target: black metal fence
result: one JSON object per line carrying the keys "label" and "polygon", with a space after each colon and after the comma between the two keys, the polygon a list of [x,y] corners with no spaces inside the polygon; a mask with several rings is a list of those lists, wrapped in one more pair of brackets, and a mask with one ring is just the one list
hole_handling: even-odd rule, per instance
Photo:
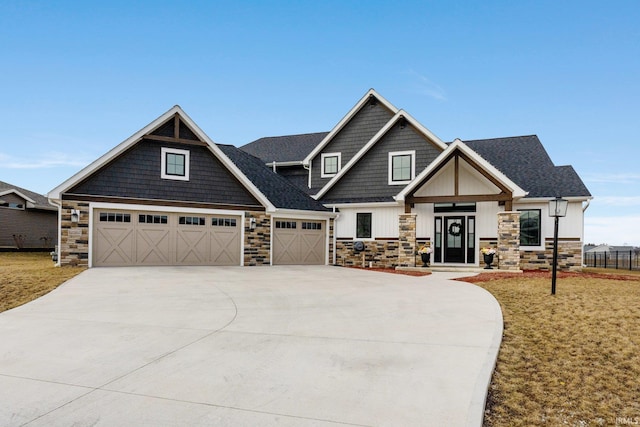
{"label": "black metal fence", "polygon": [[628,251],[594,252],[584,254],[584,263],[586,267],[619,269],[634,270],[640,270],[640,250],[630,250]]}

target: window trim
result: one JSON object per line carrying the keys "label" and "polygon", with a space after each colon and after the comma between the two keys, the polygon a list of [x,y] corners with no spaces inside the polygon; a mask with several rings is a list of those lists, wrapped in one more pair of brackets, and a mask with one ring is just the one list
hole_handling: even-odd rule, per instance
{"label": "window trim", "polygon": [[[341,169],[341,152],[335,152],[331,153],[321,153],[321,178],[329,178],[333,177],[339,173]],[[337,158],[337,169],[335,173],[325,173],[325,159],[329,158],[333,158],[333,157]]]}
{"label": "window trim", "polygon": [[[388,152],[388,185],[405,185],[410,183],[415,177],[416,168],[415,167],[415,162],[416,154],[415,150],[409,150],[405,151]],[[409,155],[411,159],[411,164],[410,179],[406,180],[393,180],[393,161],[394,157],[401,156],[406,156]]]}
{"label": "window trim", "polygon": [[[177,149],[165,147],[161,147],[161,178],[164,179],[172,180],[189,181],[190,150]],[[184,175],[174,175],[166,173],[167,161],[167,154],[172,154],[183,155],[185,159],[185,168]]]}
{"label": "window trim", "polygon": [[[520,240],[520,246],[528,248],[540,248],[544,246],[542,228],[543,227],[542,222],[542,210],[538,208],[533,208],[529,209],[517,209],[520,214],[520,227],[522,224],[522,213],[527,212],[536,211],[538,214],[538,244],[524,244]],[[522,236],[522,230],[520,230],[520,236]]]}
{"label": "window trim", "polygon": [[[357,239],[373,239],[373,217],[372,212],[357,212],[356,215],[356,219],[355,226],[356,224],[355,237]],[[359,230],[359,219],[361,215],[368,215],[369,219],[369,234],[368,236],[360,235],[358,234]]]}

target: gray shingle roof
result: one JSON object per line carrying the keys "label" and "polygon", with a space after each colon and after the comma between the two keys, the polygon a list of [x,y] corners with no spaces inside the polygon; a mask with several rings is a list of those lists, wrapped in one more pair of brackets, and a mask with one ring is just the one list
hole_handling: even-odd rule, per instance
{"label": "gray shingle roof", "polygon": [[569,197],[592,196],[579,176],[571,166],[555,166],[540,141],[536,135],[464,141],[473,150],[503,173],[528,193],[527,197],[553,197],[558,196]]}
{"label": "gray shingle roof", "polygon": [[301,190],[292,184],[284,177],[275,173],[269,168],[265,164],[263,160],[249,154],[234,146],[233,145],[217,145],[223,152],[244,174],[269,200],[272,204],[278,208],[287,209],[321,211],[331,211],[322,204],[309,196]]}
{"label": "gray shingle roof", "polygon": [[329,132],[322,132],[318,133],[312,133],[273,137],[264,137],[240,147],[240,149],[252,155],[261,159],[264,163],[279,162],[289,162],[302,161],[324,138]]}
{"label": "gray shingle roof", "polygon": [[51,205],[48,201],[47,197],[45,196],[31,191],[11,184],[6,182],[0,181],[0,192],[3,192],[7,190],[15,190],[32,199],[36,202],[34,207],[41,209],[45,209],[52,210],[56,209],[55,206]]}

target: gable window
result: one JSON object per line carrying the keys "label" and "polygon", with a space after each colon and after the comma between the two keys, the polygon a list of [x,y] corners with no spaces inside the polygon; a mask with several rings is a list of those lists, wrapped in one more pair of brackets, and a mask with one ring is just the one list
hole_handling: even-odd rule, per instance
{"label": "gable window", "polygon": [[531,210],[520,210],[520,246],[541,246],[541,210],[537,209],[533,209]]}
{"label": "gable window", "polygon": [[321,177],[326,178],[335,176],[340,170],[341,166],[341,153],[323,153],[321,156],[322,167],[321,170]]}
{"label": "gable window", "polygon": [[163,147],[161,150],[161,179],[181,180],[188,181],[189,179],[189,157],[190,152],[187,150],[175,149]]}
{"label": "gable window", "polygon": [[356,224],[356,238],[371,238],[372,234],[372,213],[357,213]]}
{"label": "gable window", "polygon": [[412,151],[392,152],[389,153],[389,185],[398,185],[407,184],[415,178],[415,152],[413,149]]}

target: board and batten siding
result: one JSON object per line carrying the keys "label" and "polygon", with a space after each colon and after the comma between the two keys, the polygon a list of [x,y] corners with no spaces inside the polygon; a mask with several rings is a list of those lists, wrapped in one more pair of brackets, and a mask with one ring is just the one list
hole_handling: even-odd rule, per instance
{"label": "board and batten siding", "polygon": [[[476,205],[476,213],[439,213],[438,216],[475,216],[476,220],[476,237],[493,238],[497,237],[497,212],[504,210],[495,202],[478,202]],[[412,211],[417,215],[416,220],[416,238],[434,238],[434,217],[436,216],[433,203],[426,203],[424,204],[416,204]]]}
{"label": "board and batten siding", "polygon": [[[335,224],[337,238],[349,238],[356,239],[356,221],[357,213],[372,213],[372,234],[371,239],[382,238],[399,238],[399,215],[403,213],[403,207],[394,207],[358,208],[340,208],[340,215]],[[367,239],[357,239],[358,240],[369,240]]]}
{"label": "board and batten siding", "polygon": [[[583,238],[584,223],[583,206],[581,201],[577,202],[569,202],[566,216],[559,219],[558,238],[580,238],[581,242]],[[536,203],[518,203],[514,204],[514,210],[540,209],[541,213],[542,240],[552,238],[554,234],[554,218],[549,216],[549,202],[538,202]]]}

